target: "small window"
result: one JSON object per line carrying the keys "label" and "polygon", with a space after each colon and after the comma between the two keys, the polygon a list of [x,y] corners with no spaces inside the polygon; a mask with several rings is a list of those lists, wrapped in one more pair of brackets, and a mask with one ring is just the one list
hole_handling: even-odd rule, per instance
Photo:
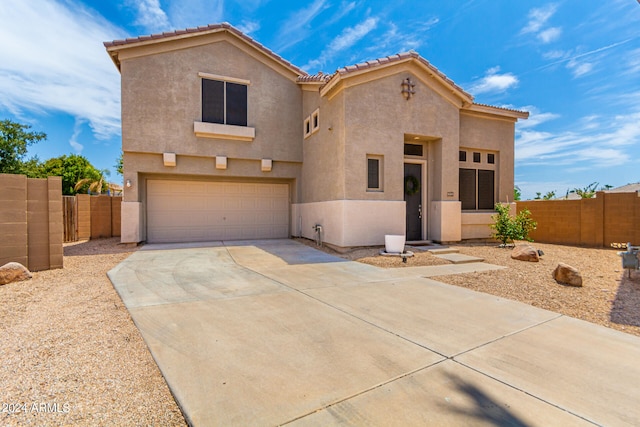
{"label": "small window", "polygon": [[422,157],[424,149],[423,145],[419,144],[411,144],[408,143],[404,144],[404,155],[409,156],[417,156]]}
{"label": "small window", "polygon": [[207,78],[202,78],[202,122],[223,124],[241,126],[247,126],[247,85],[225,81],[215,80]]}
{"label": "small window", "polygon": [[490,164],[495,164],[495,155],[490,153],[491,154],[487,154],[487,163]]}
{"label": "small window", "polygon": [[319,109],[317,109],[312,113],[311,118],[311,131],[312,133],[318,131],[320,126],[319,119]]}
{"label": "small window", "polygon": [[303,129],[304,133],[304,138],[306,138],[310,136],[311,134],[311,121],[310,117],[307,117],[304,121]]}
{"label": "small window", "polygon": [[383,160],[382,156],[367,155],[367,191],[382,191],[382,166]]}
{"label": "small window", "polygon": [[459,161],[464,162],[468,161],[467,160],[467,152],[463,150],[460,150],[459,153]]}
{"label": "small window", "polygon": [[476,163],[480,163],[481,161],[481,154],[478,152],[474,152],[473,155],[473,162]]}

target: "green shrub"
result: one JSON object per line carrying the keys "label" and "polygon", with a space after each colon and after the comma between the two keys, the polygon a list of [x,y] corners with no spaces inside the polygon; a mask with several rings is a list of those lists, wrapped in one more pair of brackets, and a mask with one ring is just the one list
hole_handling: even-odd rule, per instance
{"label": "green shrub", "polygon": [[509,212],[509,206],[498,203],[494,206],[497,214],[491,217],[496,223],[489,225],[494,231],[492,236],[501,242],[505,247],[509,241],[522,240],[532,241],[528,234],[535,229],[537,224],[530,216],[530,211],[526,209],[522,210],[513,218]]}

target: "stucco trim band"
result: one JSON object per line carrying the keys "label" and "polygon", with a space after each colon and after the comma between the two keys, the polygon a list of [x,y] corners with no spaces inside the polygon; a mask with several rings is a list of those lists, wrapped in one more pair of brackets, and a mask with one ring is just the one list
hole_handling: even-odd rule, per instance
{"label": "stucco trim band", "polygon": [[242,126],[228,125],[214,123],[194,122],[194,132],[197,137],[244,141],[252,141],[255,137],[255,128]]}

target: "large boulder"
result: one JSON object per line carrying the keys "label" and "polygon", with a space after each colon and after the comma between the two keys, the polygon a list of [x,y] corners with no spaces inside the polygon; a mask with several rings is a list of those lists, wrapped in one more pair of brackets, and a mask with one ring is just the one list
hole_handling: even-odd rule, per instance
{"label": "large boulder", "polygon": [[511,254],[511,258],[518,260],[533,262],[539,262],[539,254],[537,250],[530,245],[523,244],[525,245],[518,245],[514,247]]}
{"label": "large boulder", "polygon": [[22,264],[15,262],[10,262],[0,267],[0,285],[2,285],[17,281],[21,281],[31,279],[32,275],[27,268],[25,268]]}
{"label": "large boulder", "polygon": [[579,271],[575,268],[569,265],[563,263],[559,263],[553,273],[553,278],[559,283],[577,287],[583,287],[583,282],[582,277]]}

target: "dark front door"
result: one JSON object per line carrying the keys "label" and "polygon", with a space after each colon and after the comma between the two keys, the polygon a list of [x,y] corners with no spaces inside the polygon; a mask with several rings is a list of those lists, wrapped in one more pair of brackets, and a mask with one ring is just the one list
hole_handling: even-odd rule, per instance
{"label": "dark front door", "polygon": [[422,213],[423,209],[422,202],[423,185],[422,180],[422,164],[405,163],[404,166],[404,199],[406,203],[406,240],[411,241],[422,240]]}

